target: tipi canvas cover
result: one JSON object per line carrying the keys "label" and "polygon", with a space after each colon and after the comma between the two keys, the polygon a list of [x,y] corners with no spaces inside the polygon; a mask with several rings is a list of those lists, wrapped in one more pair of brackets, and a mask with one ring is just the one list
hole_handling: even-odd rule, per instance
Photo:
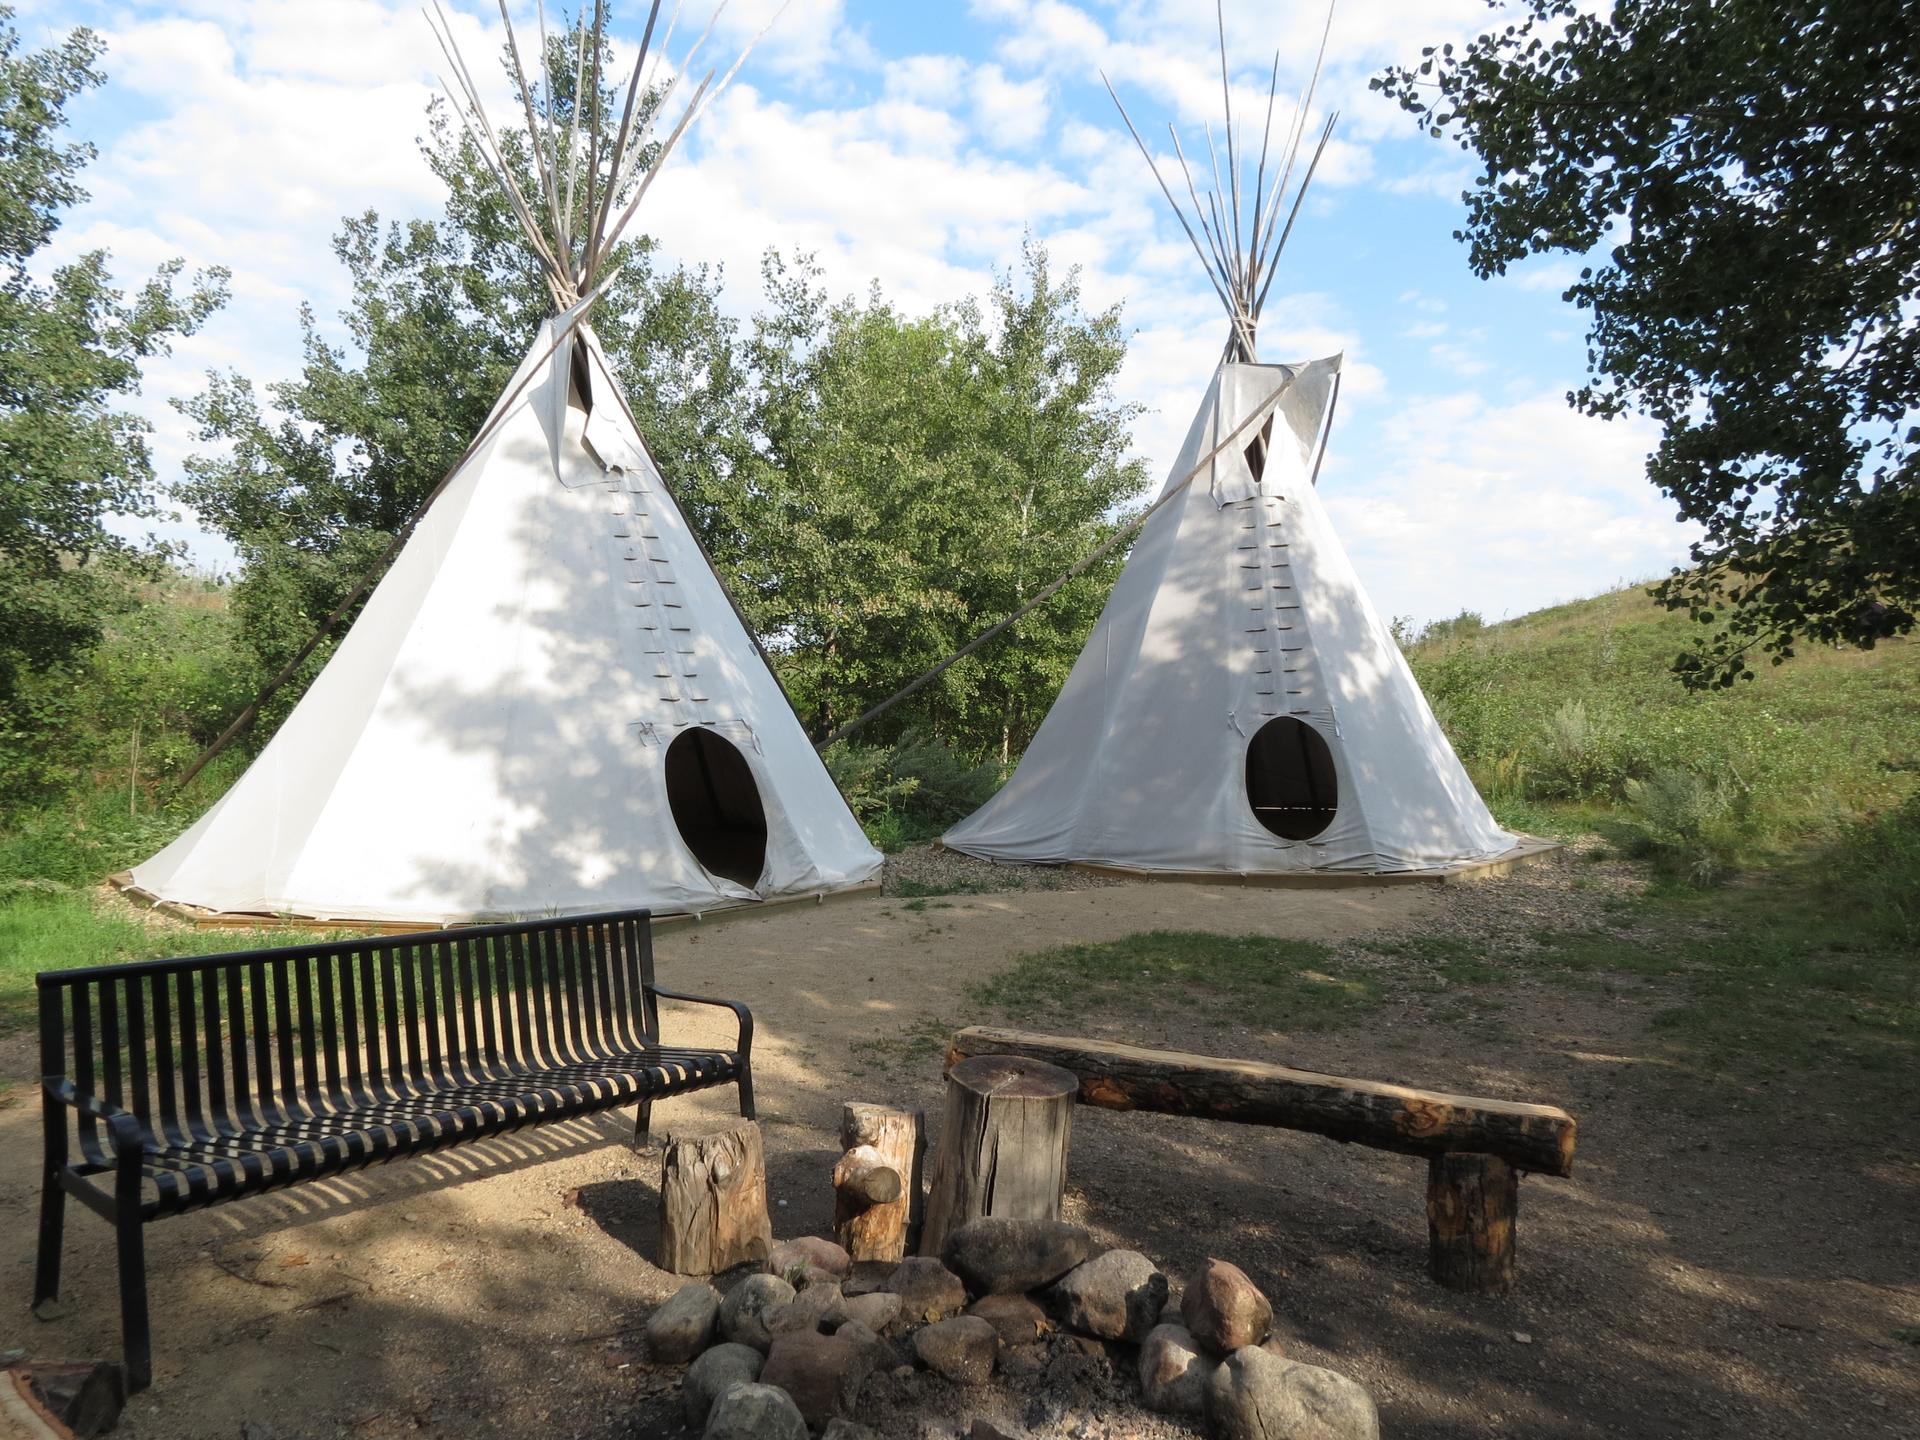
{"label": "tipi canvas cover", "polygon": [[872,879],[881,864],[817,756],[642,443],[592,331],[571,310],[547,322],[472,454],[431,506],[328,664],[258,759],[199,823],[131,874],[138,892],[206,910],[382,922],[434,923],[639,906],[680,913],[849,887]]}
{"label": "tipi canvas cover", "polygon": [[1170,497],[1149,519],[1084,650],[1011,780],[990,803],[946,834],[947,846],[1007,862],[1079,862],[1150,871],[1259,874],[1438,871],[1500,857],[1520,842],[1495,823],[1437,724],[1396,643],[1373,609],[1321,504],[1311,473],[1339,361],[1324,360],[1297,367],[1225,362],[1215,375],[1167,482]]}

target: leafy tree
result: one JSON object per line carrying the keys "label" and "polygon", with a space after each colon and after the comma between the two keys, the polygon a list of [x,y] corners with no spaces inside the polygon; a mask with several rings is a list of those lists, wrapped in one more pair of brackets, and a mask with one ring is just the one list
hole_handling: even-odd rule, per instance
{"label": "leafy tree", "polygon": [[[184,295],[176,291],[183,263],[169,262],[129,297],[112,285],[106,251],[91,251],[39,278],[33,262],[57,232],[62,213],[87,198],[77,179],[95,153],[90,144],[62,139],[66,107],[79,94],[102,83],[100,39],[81,28],[45,51],[23,52],[9,6],[0,5],[0,476],[0,714],[0,750],[30,747],[39,728],[16,702],[27,677],[71,663],[100,637],[102,622],[124,589],[102,575],[109,562],[132,563],[141,548],[109,532],[104,522],[111,515],[142,517],[157,514],[146,422],[113,407],[139,390],[141,362],[195,329],[225,299],[224,271],[196,276]],[[0,771],[17,775],[14,762],[3,762]]]}
{"label": "leafy tree", "polygon": [[[723,569],[733,573],[808,728],[821,738],[961,647],[1106,538],[1145,482],[1141,463],[1126,457],[1131,410],[1111,397],[1126,342],[1116,310],[1088,316],[1081,308],[1076,274],[1055,278],[1043,248],[1027,244],[1019,286],[1006,276],[983,307],[970,302],[909,320],[873,291],[864,303],[829,304],[813,268],[769,257],[765,271],[769,302],[744,348],[754,449],[742,455],[710,507],[730,522],[707,527]],[[1088,571],[1040,611],[877,722],[870,740],[921,728],[976,754],[1010,755],[1023,748],[1070,667],[1121,563],[1116,557]]]}
{"label": "leafy tree", "polygon": [[1569,396],[1576,408],[1605,418],[1638,409],[1665,427],[1649,475],[1705,533],[1692,560],[1655,589],[1664,603],[1716,628],[1675,662],[1689,686],[1732,685],[1758,651],[1783,662],[1799,638],[1867,646],[1912,629],[1920,592],[1920,338],[1920,222],[1920,35],[1907,0],[1620,0],[1609,8],[1562,0],[1525,0],[1519,21],[1374,80],[1436,136],[1451,136],[1485,164],[1467,199],[1466,240],[1476,274],[1497,274],[1527,254],[1567,250],[1592,259],[1565,297],[1592,314],[1589,384]]}
{"label": "leafy tree", "polygon": [[[300,312],[305,362],[298,378],[267,386],[268,401],[239,373],[211,374],[206,391],[185,405],[203,441],[223,447],[192,459],[180,495],[239,549],[245,566],[233,600],[263,678],[296,653],[392,541],[477,434],[553,304],[517,220],[474,141],[437,100],[420,148],[448,194],[442,218],[383,224],[374,211],[346,219],[333,247],[352,280],[352,304],[343,316],[350,346],[332,344],[309,306]],[[612,262],[623,267],[592,310],[592,321],[666,475],[699,485],[725,423],[718,401],[733,389],[731,325],[716,308],[717,279],[706,267],[662,269],[650,237],[623,242]],[[534,99],[564,126],[573,112],[578,31],[553,38],[547,58],[549,82]],[[601,170],[607,170],[620,108],[609,92],[583,108],[576,191],[583,201],[592,130],[601,127]],[[269,707],[269,721],[283,715],[330,653],[323,645]],[[501,136],[524,193],[533,193],[527,132],[508,130]]]}

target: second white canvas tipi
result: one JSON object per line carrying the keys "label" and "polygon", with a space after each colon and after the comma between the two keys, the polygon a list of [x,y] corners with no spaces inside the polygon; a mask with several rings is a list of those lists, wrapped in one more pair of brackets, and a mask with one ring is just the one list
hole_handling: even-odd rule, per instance
{"label": "second white canvas tipi", "polygon": [[[544,325],[473,448],[440,489],[326,666],[252,766],[194,826],[126,878],[133,892],[200,911],[396,924],[433,924],[634,907],[682,913],[845,889],[871,881],[882,864],[837,790],[652,459],[586,316],[593,294],[579,295],[614,245],[615,227],[567,250],[560,217],[537,245],[561,310]],[[627,154],[639,154],[647,132],[635,125]]]}
{"label": "second white canvas tipi", "polygon": [[946,846],[999,861],[1076,863],[1163,874],[1273,876],[1446,873],[1493,862],[1527,847],[1493,819],[1437,723],[1397,644],[1368,599],[1321,503],[1314,480],[1339,379],[1338,357],[1297,365],[1258,364],[1253,352],[1256,320],[1287,230],[1279,227],[1282,193],[1264,195],[1255,181],[1246,253],[1233,252],[1230,229],[1195,202],[1209,268],[1232,321],[1232,336],[1162,492],[1084,649],[1013,776],[994,799],[946,833]]}

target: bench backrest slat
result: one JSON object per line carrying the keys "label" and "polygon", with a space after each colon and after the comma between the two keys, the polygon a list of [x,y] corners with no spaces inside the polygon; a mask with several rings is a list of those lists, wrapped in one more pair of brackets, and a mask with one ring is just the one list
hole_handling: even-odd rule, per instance
{"label": "bench backrest slat", "polygon": [[[656,1043],[649,916],[637,911],[40,974],[42,1073],[71,1079],[77,1089],[134,1113],[151,1134],[174,1143],[214,1139],[220,1131],[284,1123],[517,1069],[573,1063]],[[82,1148],[96,1162],[104,1158],[99,1124],[82,1115],[77,1121]]]}

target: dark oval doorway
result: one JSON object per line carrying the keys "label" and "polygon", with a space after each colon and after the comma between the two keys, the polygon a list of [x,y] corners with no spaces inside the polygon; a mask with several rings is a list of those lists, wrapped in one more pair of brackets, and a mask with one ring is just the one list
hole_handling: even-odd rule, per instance
{"label": "dark oval doorway", "polygon": [[751,769],[742,753],[730,742],[706,728],[685,729],[668,747],[664,759],[667,795],[674,821],[686,846],[709,872],[750,888],[756,887],[765,866],[768,829],[764,809]]}
{"label": "dark oval doorway", "polygon": [[1265,828],[1284,839],[1305,840],[1319,835],[1333,822],[1338,804],[1338,788],[1332,752],[1323,736],[1315,729],[1292,716],[1272,718],[1249,741],[1246,759],[1246,790],[1253,812]]}

